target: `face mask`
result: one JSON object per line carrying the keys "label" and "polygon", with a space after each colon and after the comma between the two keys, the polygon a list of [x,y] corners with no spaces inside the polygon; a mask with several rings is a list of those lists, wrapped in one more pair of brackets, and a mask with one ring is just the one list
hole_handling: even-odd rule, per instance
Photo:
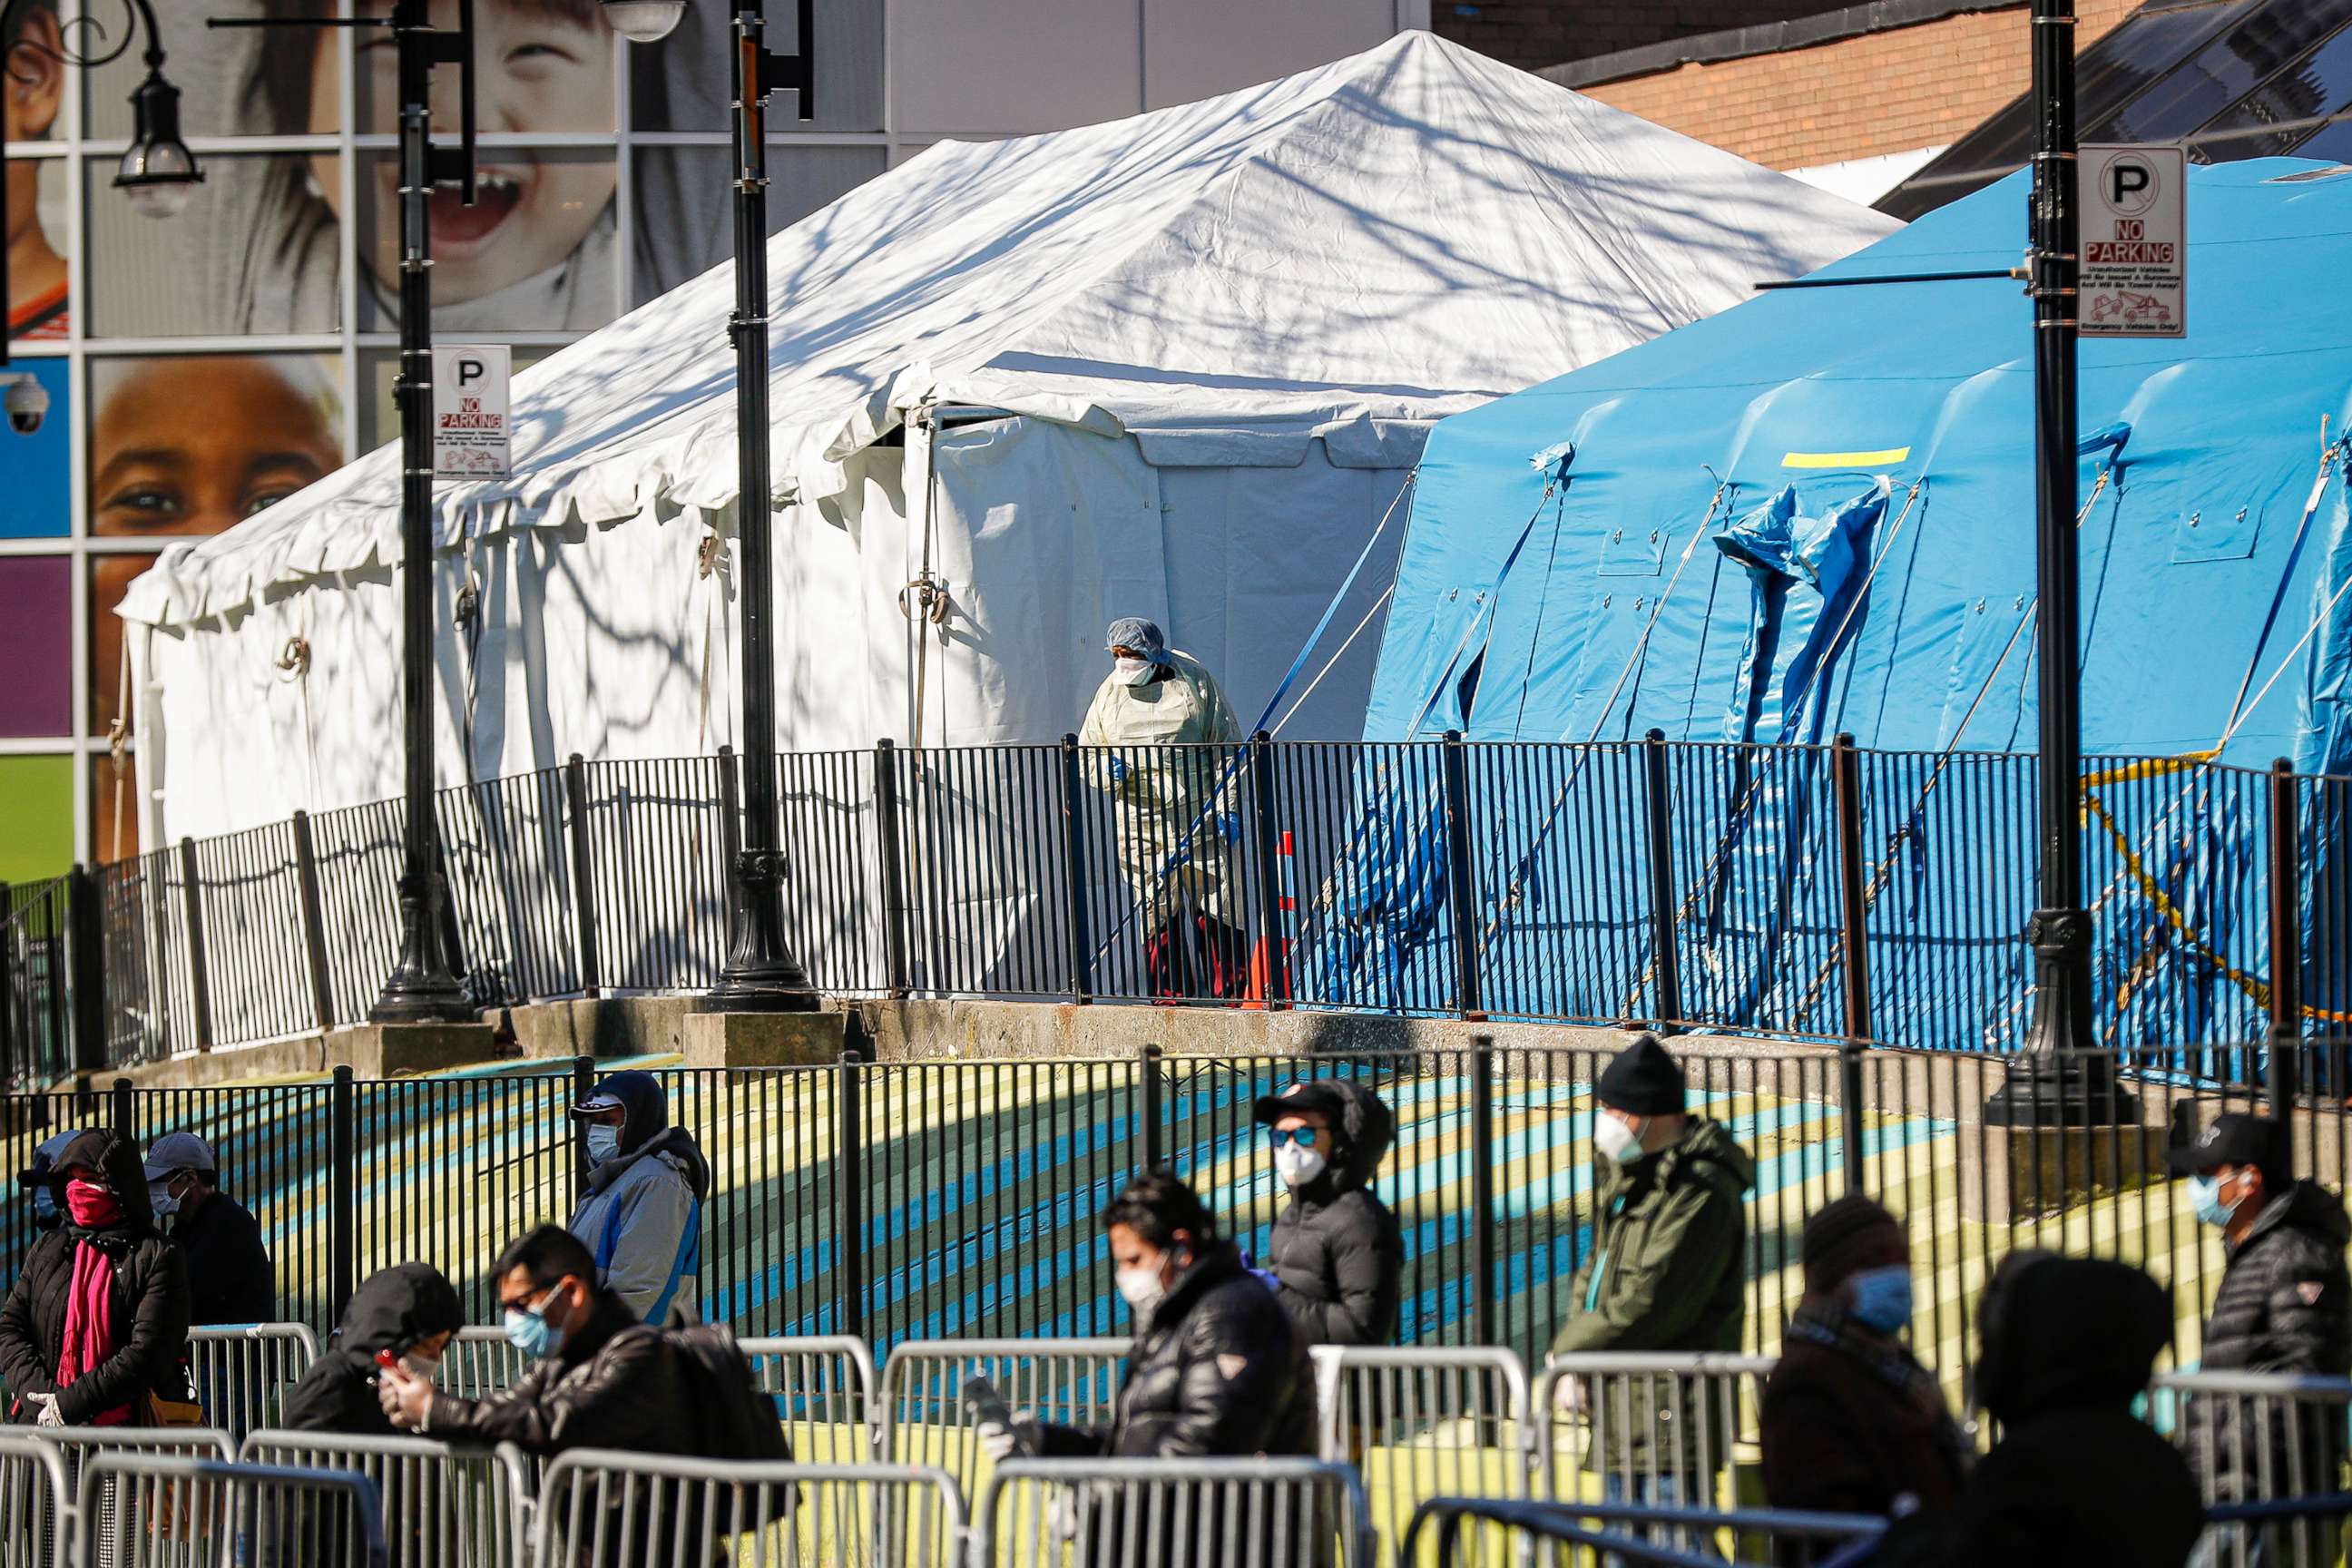
{"label": "face mask", "polygon": [[1884,1334],[1895,1334],[1909,1322],[1913,1309],[1912,1280],[1907,1266],[1893,1265],[1859,1272],[1851,1277],[1852,1295],[1851,1316],[1864,1326]]}
{"label": "face mask", "polygon": [[1116,1270],[1115,1278],[1116,1288],[1138,1321],[1147,1320],[1165,1298],[1168,1289],[1160,1279],[1160,1266],[1156,1264]]}
{"label": "face mask", "polygon": [[431,1384],[436,1382],[442,1358],[420,1356],[413,1352],[401,1357],[402,1367],[411,1376]]}
{"label": "face mask", "polygon": [[66,1184],[67,1209],[75,1224],[85,1228],[101,1227],[118,1222],[122,1215],[120,1202],[112,1192],[77,1178]]}
{"label": "face mask", "polygon": [[1139,687],[1150,680],[1156,668],[1150,661],[1139,658],[1119,658],[1114,660],[1114,672],[1119,682],[1131,687]]}
{"label": "face mask", "polygon": [[1295,1189],[1313,1182],[1327,1167],[1327,1159],[1321,1152],[1292,1143],[1277,1145],[1275,1151],[1275,1162],[1278,1174],[1286,1185]]}
{"label": "face mask", "polygon": [[509,1308],[504,1314],[504,1330],[509,1342],[523,1353],[537,1359],[546,1359],[557,1353],[564,1339],[564,1331],[551,1324],[545,1315],[555,1292],[551,1289],[538,1305],[529,1308]]}
{"label": "face mask", "polygon": [[621,1128],[604,1124],[593,1124],[587,1129],[586,1147],[591,1163],[600,1165],[617,1156],[620,1152]]}
{"label": "face mask", "polygon": [[2197,1216],[2203,1223],[2219,1227],[2226,1226],[2233,1216],[2238,1205],[2224,1205],[2220,1198],[2221,1177],[2200,1174],[2191,1177],[2189,1185]]}
{"label": "face mask", "polygon": [[37,1226],[47,1229],[59,1222],[60,1211],[53,1190],[46,1184],[34,1189],[33,1199]]}
{"label": "face mask", "polygon": [[174,1215],[180,1210],[180,1199],[173,1194],[171,1179],[167,1178],[162,1181],[149,1184],[148,1190],[152,1211],[158,1218]]}
{"label": "face mask", "polygon": [[1642,1129],[1613,1115],[1597,1115],[1593,1137],[1595,1146],[1608,1158],[1620,1164],[1629,1164],[1643,1157],[1641,1143]]}

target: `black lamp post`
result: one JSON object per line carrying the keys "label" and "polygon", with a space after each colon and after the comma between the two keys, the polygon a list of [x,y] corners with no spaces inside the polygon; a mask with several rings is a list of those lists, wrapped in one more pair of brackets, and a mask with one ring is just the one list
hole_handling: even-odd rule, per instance
{"label": "black lamp post", "polygon": [[[0,0],[0,62],[13,78],[19,53],[36,56],[69,68],[96,69],[125,55],[143,26],[148,43],[142,58],[149,74],[131,100],[134,109],[134,133],[113,182],[142,216],[169,218],[183,210],[204,174],[181,135],[178,112],[179,92],[162,74],[166,58],[150,0],[124,0],[127,24],[121,39],[110,49],[92,56],[61,46],[57,47],[14,36],[22,0]],[[42,425],[49,404],[46,390],[28,374],[0,374],[9,425],[20,434],[31,434]],[[9,294],[6,247],[0,243],[0,317],[5,317]],[[0,327],[0,373],[9,364],[7,332]],[[5,124],[0,121],[0,170],[5,170]],[[103,39],[104,28],[89,24],[89,35]]]}
{"label": "black lamp post", "polygon": [[2092,1018],[2091,920],[2083,904],[2077,497],[2077,323],[2079,225],[2075,114],[2075,35],[2073,0],[2033,0],[2031,19],[2032,82],[2037,133],[2031,199],[2031,285],[2034,307],[2034,420],[2037,492],[2039,902],[2024,934],[2035,955],[2034,1012],[2021,1058],[1984,1110],[1988,1123],[2046,1126],[2106,1124],[2137,1119],[2136,1100],[2117,1089],[2110,1058],[2084,1054],[2097,1044]]}
{"label": "black lamp post", "polygon": [[[212,26],[386,27],[395,37],[398,86],[401,247],[400,372],[393,386],[402,422],[401,572],[404,834],[403,868],[398,886],[402,938],[395,965],[368,1016],[373,1024],[472,1022],[477,1013],[463,991],[444,915],[447,899],[434,806],[435,777],[432,490],[434,479],[429,199],[436,184],[458,184],[467,205],[475,202],[476,121],[473,58],[473,0],[458,0],[459,25],[454,32],[436,29],[430,23],[430,0],[395,0],[391,16],[345,18],[214,19]],[[431,135],[431,79],[436,66],[459,67],[461,139],[458,148],[436,147]]]}
{"label": "black lamp post", "polygon": [[[740,563],[744,776],[742,847],[731,869],[734,896],[729,957],[710,1001],[723,1011],[811,1010],[817,1004],[809,979],[788,949],[783,931],[776,771],[771,500],[767,239],[764,103],[768,92],[796,88],[801,119],[813,118],[813,0],[798,0],[799,53],[781,56],[765,46],[764,0],[738,0],[734,12],[735,310],[729,327],[737,363]],[[626,37],[648,42],[667,34],[685,7],[669,0],[604,0],[607,16]]]}

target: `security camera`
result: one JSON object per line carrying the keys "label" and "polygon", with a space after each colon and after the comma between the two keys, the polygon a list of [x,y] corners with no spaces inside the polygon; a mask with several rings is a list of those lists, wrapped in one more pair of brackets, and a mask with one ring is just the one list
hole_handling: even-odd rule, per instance
{"label": "security camera", "polygon": [[5,405],[9,426],[16,434],[27,436],[37,433],[42,427],[49,404],[49,397],[45,386],[28,375],[10,379],[5,394]]}

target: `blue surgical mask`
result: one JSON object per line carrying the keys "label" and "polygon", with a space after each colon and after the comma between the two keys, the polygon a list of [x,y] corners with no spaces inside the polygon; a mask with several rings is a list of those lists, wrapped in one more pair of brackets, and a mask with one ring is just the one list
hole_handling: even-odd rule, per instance
{"label": "blue surgical mask", "polygon": [[1912,1279],[1907,1265],[1892,1265],[1857,1272],[1850,1277],[1852,1302],[1848,1314],[1857,1322],[1882,1334],[1895,1335],[1909,1322],[1913,1310]]}
{"label": "blue surgical mask", "polygon": [[2220,1198],[2221,1177],[2213,1175],[2197,1174],[2190,1177],[2189,1188],[2198,1218],[2203,1223],[2219,1227],[2227,1226],[2234,1215],[2237,1205],[2224,1205]]}
{"label": "blue surgical mask", "polygon": [[600,1165],[617,1156],[620,1152],[621,1129],[608,1124],[592,1124],[586,1131],[586,1151],[592,1164]]}
{"label": "blue surgical mask", "polygon": [[504,1330],[509,1342],[519,1351],[535,1359],[546,1359],[559,1352],[564,1338],[564,1331],[551,1324],[544,1315],[555,1291],[551,1289],[539,1303],[528,1308],[508,1308],[504,1315]]}
{"label": "blue surgical mask", "polygon": [[148,1193],[153,1215],[159,1218],[174,1215],[180,1206],[178,1198],[172,1194],[169,1179],[148,1184]]}

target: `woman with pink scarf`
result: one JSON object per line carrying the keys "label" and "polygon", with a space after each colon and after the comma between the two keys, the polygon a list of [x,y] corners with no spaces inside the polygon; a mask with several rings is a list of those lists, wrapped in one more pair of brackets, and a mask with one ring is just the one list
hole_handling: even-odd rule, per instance
{"label": "woman with pink scarf", "polygon": [[51,1170],[65,1223],[37,1243],[0,1308],[0,1376],[10,1394],[9,1421],[54,1426],[146,1426],[148,1395],[183,1401],[189,1397],[186,1368],[190,1304],[184,1259],[156,1228],[148,1199],[142,1152],[135,1141],[110,1131],[90,1131],[78,1136],[55,1155]]}

